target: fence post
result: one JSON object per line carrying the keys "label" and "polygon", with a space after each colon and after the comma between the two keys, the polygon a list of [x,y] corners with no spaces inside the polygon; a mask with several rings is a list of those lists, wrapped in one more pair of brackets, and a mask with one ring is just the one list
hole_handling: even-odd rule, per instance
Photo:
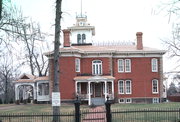
{"label": "fence post", "polygon": [[75,109],[75,122],[80,122],[80,99],[79,101],[78,97],[77,95],[75,102],[74,101]]}
{"label": "fence post", "polygon": [[110,102],[108,95],[107,97],[107,101],[105,102],[106,110],[106,116],[107,122],[112,122],[111,109],[111,100]]}

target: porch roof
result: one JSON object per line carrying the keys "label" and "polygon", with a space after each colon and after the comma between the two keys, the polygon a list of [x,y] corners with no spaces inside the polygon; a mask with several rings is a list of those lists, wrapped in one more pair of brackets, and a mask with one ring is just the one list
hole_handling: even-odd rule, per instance
{"label": "porch roof", "polygon": [[78,76],[73,79],[76,81],[91,81],[104,80],[113,80],[116,78],[112,76]]}

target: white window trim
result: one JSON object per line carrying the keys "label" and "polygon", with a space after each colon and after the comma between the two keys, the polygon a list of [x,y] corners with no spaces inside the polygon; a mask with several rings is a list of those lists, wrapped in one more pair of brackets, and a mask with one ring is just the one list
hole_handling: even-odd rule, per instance
{"label": "white window trim", "polygon": [[159,98],[153,98],[152,101],[152,103],[159,103]]}
{"label": "white window trim", "polygon": [[[125,86],[124,88],[125,84],[124,80],[119,80],[118,83],[118,93],[120,94],[124,94],[125,92],[124,93],[125,90]],[[120,81],[124,82],[123,83],[123,92],[120,92]]]}
{"label": "white window trim", "polygon": [[[132,72],[131,71],[131,59],[125,59],[124,63],[125,65],[125,72]],[[127,71],[126,64],[127,66],[126,61],[129,61],[129,70]]]}
{"label": "white window trim", "polygon": [[[124,60],[122,59],[118,59],[118,68],[118,72],[124,72]],[[120,70],[120,69],[119,66],[120,68],[120,63],[119,62],[122,61],[122,70]]]}
{"label": "white window trim", "polygon": [[[159,84],[157,79],[153,79],[152,82],[152,93],[154,94],[158,94],[159,92]],[[153,81],[156,80],[157,82],[157,92],[154,92],[153,89]]]}
{"label": "white window trim", "polygon": [[[152,72],[158,72],[158,59],[154,58],[152,58],[151,61],[151,66]],[[155,68],[154,70],[154,66],[155,64]]]}
{"label": "white window trim", "polygon": [[[132,94],[132,81],[130,80],[126,80],[125,83],[125,93],[128,94]],[[127,93],[126,89],[127,87],[126,86],[126,82],[129,81],[130,81],[130,93]]]}
{"label": "white window trim", "polygon": [[[125,99],[123,98],[121,98],[117,100],[119,101],[117,102],[121,103],[125,103]],[[122,102],[119,100],[123,100],[123,102]]]}
{"label": "white window trim", "polygon": [[[92,61],[92,74],[95,75],[102,75],[103,74],[103,70],[102,66],[103,68],[102,61],[100,60],[94,60]],[[97,74],[93,72],[95,71],[93,71],[94,70],[93,66],[94,66],[95,63],[93,63],[95,61],[100,61],[102,63],[99,63],[98,66],[102,65],[101,66],[101,69],[100,67],[101,73]],[[96,67],[97,64],[95,65]]]}
{"label": "white window trim", "polygon": [[[126,102],[125,100],[126,103],[132,103],[132,99],[130,98],[126,98]],[[131,100],[128,102],[127,101],[127,100]]]}
{"label": "white window trim", "polygon": [[[76,72],[80,72],[80,66],[81,62],[80,64],[80,60],[81,59],[77,58],[75,60],[75,70]],[[77,67],[78,67],[78,68],[77,69]]]}

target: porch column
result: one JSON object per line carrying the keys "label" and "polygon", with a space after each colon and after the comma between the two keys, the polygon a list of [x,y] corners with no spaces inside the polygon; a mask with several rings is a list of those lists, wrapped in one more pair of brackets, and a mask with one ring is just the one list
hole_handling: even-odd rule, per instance
{"label": "porch column", "polygon": [[23,100],[25,100],[25,86],[23,86]]}
{"label": "porch column", "polygon": [[[33,90],[33,99],[36,100],[37,100],[38,93],[38,89],[37,91],[38,87],[38,84],[34,85],[36,84],[32,84]],[[37,86],[36,87],[36,85],[37,85]]]}
{"label": "porch column", "polygon": [[90,87],[90,83],[91,83],[89,80],[88,85],[88,105],[91,105],[91,94],[90,89],[91,91]]}
{"label": "porch column", "polygon": [[19,92],[18,85],[15,85],[15,99],[16,101],[19,100]]}
{"label": "porch column", "polygon": [[105,102],[107,99],[107,81],[104,81],[105,85]]}
{"label": "porch column", "polygon": [[112,99],[114,99],[114,81],[110,82],[112,83],[111,87],[112,85]]}

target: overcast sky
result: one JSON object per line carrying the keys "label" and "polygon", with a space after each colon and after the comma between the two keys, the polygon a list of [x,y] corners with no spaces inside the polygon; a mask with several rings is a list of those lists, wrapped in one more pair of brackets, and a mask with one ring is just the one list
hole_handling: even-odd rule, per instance
{"label": "overcast sky", "polygon": [[[171,33],[172,23],[168,23],[168,16],[162,13],[160,14],[156,14],[158,8],[162,6],[162,0],[103,0],[82,0],[83,5],[82,9],[84,14],[85,12],[88,18],[88,22],[95,27],[96,34],[95,37],[95,41],[135,41],[136,37],[136,32],[143,31],[143,42],[145,46],[161,49],[165,49],[164,48],[161,43],[162,43],[161,39],[167,38]],[[39,22],[41,25],[41,27],[44,31],[54,33],[54,29],[53,26],[55,22],[54,18],[55,12],[55,0],[11,0],[13,4],[15,4],[21,8],[23,12],[24,16],[29,16],[35,21]],[[72,26],[75,22],[76,13],[80,13],[81,7],[81,0],[62,0],[62,8],[63,13],[62,28],[64,29],[68,27],[68,26]],[[166,1],[168,0],[163,0],[163,2]]]}

